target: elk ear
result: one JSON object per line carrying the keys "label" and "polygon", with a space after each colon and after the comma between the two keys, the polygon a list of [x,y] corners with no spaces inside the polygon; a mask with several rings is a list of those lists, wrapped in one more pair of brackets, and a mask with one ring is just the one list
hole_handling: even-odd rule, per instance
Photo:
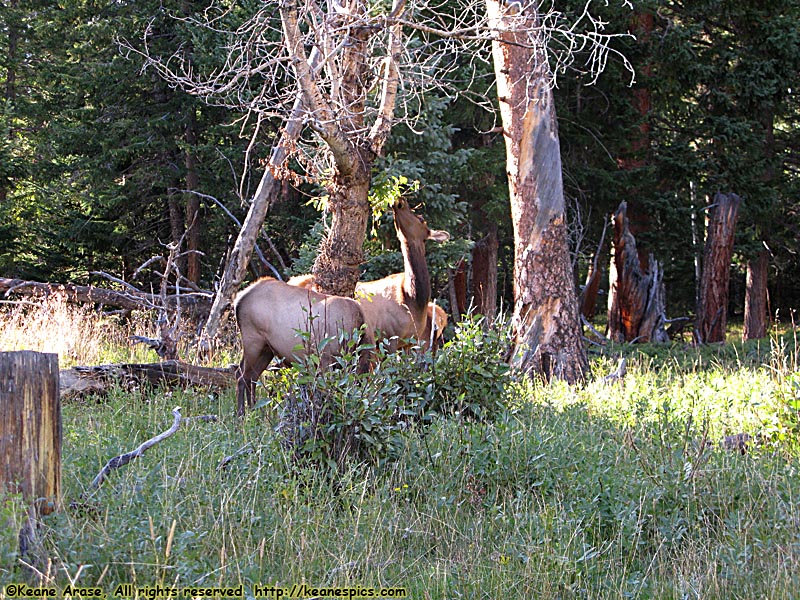
{"label": "elk ear", "polygon": [[429,234],[428,238],[437,242],[444,242],[450,240],[450,235],[448,232],[441,230],[430,230],[430,234]]}

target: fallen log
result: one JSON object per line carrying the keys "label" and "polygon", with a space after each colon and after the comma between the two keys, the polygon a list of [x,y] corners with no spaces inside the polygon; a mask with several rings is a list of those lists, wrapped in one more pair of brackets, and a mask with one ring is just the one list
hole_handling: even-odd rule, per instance
{"label": "fallen log", "polygon": [[163,385],[173,388],[194,386],[220,390],[232,387],[236,382],[236,366],[225,368],[201,367],[174,360],[155,363],[135,363],[88,366],[77,366],[60,372],[60,392],[62,400],[79,397],[94,393],[103,394],[113,383]]}
{"label": "fallen log", "polygon": [[[128,310],[150,310],[163,308],[163,303],[160,295],[137,291],[129,286],[125,291],[66,283],[40,282],[7,278],[0,278],[0,293],[7,297],[12,295],[27,296],[47,296],[59,293],[69,301],[77,303],[90,303],[116,307]],[[186,292],[166,296],[167,308],[173,310],[179,305],[196,317],[206,315],[211,308],[212,292]]]}

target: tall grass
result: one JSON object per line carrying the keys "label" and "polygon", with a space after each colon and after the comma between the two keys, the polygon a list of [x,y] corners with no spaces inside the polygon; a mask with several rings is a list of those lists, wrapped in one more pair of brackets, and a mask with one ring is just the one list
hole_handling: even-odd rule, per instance
{"label": "tall grass", "polygon": [[[243,421],[233,418],[233,392],[215,395],[197,391],[114,390],[108,396],[64,405],[63,510],[45,519],[34,575],[20,566],[13,539],[0,538],[0,582],[21,581],[112,587],[124,581],[138,586],[243,585],[248,594],[255,583],[406,588],[411,598],[793,598],[800,583],[800,483],[797,448],[797,345],[791,332],[756,344],[697,349],[677,344],[664,347],[614,347],[593,358],[594,380],[580,388],[506,378],[501,406],[486,418],[458,411],[444,411],[426,421],[409,421],[389,460],[346,461],[333,471],[296,459],[274,430],[288,373],[266,377],[260,395],[277,394]],[[129,450],[169,426],[175,404],[187,415],[218,413],[217,423],[191,422],[136,461],[113,473],[99,490],[87,490],[88,483],[110,457]],[[456,384],[457,361],[478,363],[466,349],[494,347],[477,341],[478,328],[446,348],[448,396],[469,398],[471,380]],[[613,369],[620,354],[628,357],[628,374],[622,384],[604,384],[598,379]],[[726,450],[719,442],[724,435],[751,434],[753,441],[745,452]],[[414,390],[406,384],[388,388],[395,394],[411,394]],[[246,448],[222,469],[222,459]]]}
{"label": "tall grass", "polygon": [[[106,313],[89,305],[78,305],[68,302],[63,296],[52,294],[43,299],[0,305],[0,351],[31,350],[58,354],[61,369],[79,365],[88,365],[124,362],[155,362],[160,358],[146,345],[132,343],[131,337],[159,338],[159,332],[155,317],[149,313]],[[233,323],[226,319],[221,326],[221,335],[227,346],[209,360],[229,364],[238,350]],[[179,344],[179,352],[182,358],[191,362],[201,361],[191,343],[196,324],[185,322],[182,327],[182,337]]]}
{"label": "tall grass", "polygon": [[38,301],[18,303],[0,313],[0,351],[30,350],[58,354],[61,368],[66,368],[76,365],[87,365],[114,362],[135,362],[158,359],[144,346],[131,344],[127,338],[132,335],[155,337],[155,329],[152,322],[138,315],[128,318],[107,316],[87,305],[76,306],[57,294]]}

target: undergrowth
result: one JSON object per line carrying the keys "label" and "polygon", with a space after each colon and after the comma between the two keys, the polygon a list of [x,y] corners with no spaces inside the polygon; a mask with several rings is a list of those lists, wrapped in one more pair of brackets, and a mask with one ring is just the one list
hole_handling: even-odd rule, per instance
{"label": "undergrowth", "polygon": [[[258,391],[261,402],[243,421],[234,418],[234,391],[221,393],[114,388],[106,397],[89,397],[63,405],[63,509],[44,519],[35,556],[19,556],[14,535],[0,535],[0,582],[97,585],[110,592],[120,582],[141,586],[243,586],[248,595],[257,583],[376,588],[404,587],[411,598],[795,598],[800,576],[800,483],[797,446],[800,371],[794,331],[761,342],[700,349],[676,343],[664,346],[614,346],[592,356],[592,378],[585,386],[547,385],[508,372],[503,365],[508,333],[501,329],[486,333],[479,321],[467,321],[436,356],[408,353],[389,356],[363,377],[347,369],[318,372],[307,366],[267,373]],[[89,490],[89,483],[109,458],[127,451],[169,427],[176,404],[186,415],[217,414],[217,422],[191,421],[139,459],[112,473],[99,490]],[[299,446],[285,435],[312,426],[311,418],[286,424],[285,409],[305,394],[325,416]],[[0,518],[12,531],[20,522],[19,498],[0,504]],[[628,372],[621,384],[601,381],[626,357]],[[724,438],[742,434],[743,446],[726,446]]]}

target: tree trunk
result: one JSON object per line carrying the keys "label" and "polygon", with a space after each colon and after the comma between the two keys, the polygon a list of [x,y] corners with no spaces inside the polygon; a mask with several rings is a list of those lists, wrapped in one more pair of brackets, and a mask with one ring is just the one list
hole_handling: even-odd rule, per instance
{"label": "tree trunk", "polygon": [[759,339],[765,337],[767,332],[768,310],[768,295],[767,291],[768,271],[768,253],[767,249],[762,249],[756,258],[748,261],[747,267],[743,340]]}
{"label": "tree trunk", "polygon": [[700,286],[700,303],[697,309],[697,319],[695,331],[695,342],[700,343],[725,342],[731,259],[733,250],[735,226],[741,198],[733,193],[728,194],[716,193],[712,205],[708,207],[705,245]]}
{"label": "tree trunk", "polygon": [[61,439],[62,435],[59,392],[58,355],[28,351],[0,353],[0,407],[0,484],[13,493],[21,493],[26,502],[32,503],[39,515],[48,514],[57,508],[60,501],[61,473]]}
{"label": "tree trunk", "polygon": [[592,258],[592,262],[587,273],[587,277],[582,291],[579,297],[581,314],[590,322],[595,317],[597,300],[602,273],[599,263],[599,255],[595,254]]}
{"label": "tree trunk", "polygon": [[499,245],[496,225],[491,225],[487,235],[475,244],[472,254],[472,287],[476,312],[485,316],[488,323],[493,322],[496,313],[497,299],[497,271],[498,249]]}
{"label": "tree trunk", "polygon": [[[326,24],[327,34],[336,37],[335,30],[348,32],[342,39],[341,52],[325,66],[331,72],[330,87],[319,81],[305,58],[305,44],[301,30],[297,3],[291,0],[281,4],[280,11],[285,42],[299,90],[317,133],[324,142],[333,162],[331,182],[328,187],[330,212],[332,216],[331,229],[320,247],[320,252],[312,270],[317,287],[323,292],[352,297],[360,274],[360,267],[363,262],[363,247],[370,210],[369,197],[372,164],[375,157],[381,155],[392,124],[399,80],[396,61],[402,50],[402,25],[397,22],[386,28],[390,39],[379,77],[380,91],[377,95],[378,115],[369,129],[364,119],[364,110],[373,82],[369,75],[370,38],[377,32],[360,24],[370,7],[360,0],[346,0]],[[393,0],[391,17],[401,19],[405,5],[405,0]]]}
{"label": "tree trunk", "polygon": [[587,321],[591,321],[594,317],[596,312],[596,306],[600,283],[602,275],[602,269],[600,266],[600,257],[603,251],[604,243],[607,227],[607,220],[604,218],[604,226],[598,246],[592,258],[592,261],[589,267],[584,287],[579,297],[579,301],[581,313]]}
{"label": "tree trunk", "polygon": [[170,227],[170,241],[174,244],[178,244],[183,236],[183,229],[184,225],[183,212],[179,197],[173,193],[168,196],[168,212]]}
{"label": "tree trunk", "polygon": [[355,161],[355,171],[346,175],[336,174],[329,198],[329,207],[332,218],[330,230],[327,236],[321,243],[319,253],[312,269],[317,287],[323,292],[342,296],[353,297],[356,284],[360,277],[360,268],[364,261],[363,246],[370,212],[369,195],[372,158],[363,153],[363,157]]}
{"label": "tree trunk", "polygon": [[614,215],[614,228],[612,258],[609,279],[608,338],[620,342],[668,342],[669,338],[664,327],[665,319],[665,295],[662,272],[657,261],[649,256],[647,269],[642,269],[635,239],[630,230],[627,215],[627,202],[622,202]]}
{"label": "tree trunk", "polygon": [[583,380],[588,372],[588,361],[582,339],[575,284],[568,251],[559,138],[549,68],[544,53],[538,15],[533,7],[527,5],[524,11],[513,11],[498,0],[487,0],[487,9],[491,27],[499,31],[492,48],[507,154],[507,165],[515,243],[514,294],[515,353],[512,359],[515,366],[528,374],[539,373],[547,379],[554,377],[571,382]]}
{"label": "tree trunk", "polygon": [[161,385],[171,388],[187,388],[191,386],[220,390],[231,388],[236,385],[236,367],[223,368],[201,367],[175,360],[162,361],[164,362],[138,364],[134,363],[112,364],[93,366],[77,366],[60,372],[60,394],[62,399],[75,398],[88,394],[105,394],[115,384],[123,383],[140,386],[145,382],[155,387]]}
{"label": "tree trunk", "polygon": [[197,286],[200,282],[201,266],[199,251],[201,230],[200,215],[200,197],[193,192],[199,189],[199,176],[197,166],[196,148],[197,144],[197,122],[195,109],[191,106],[185,132],[186,147],[184,158],[186,171],[185,182],[187,192],[186,197],[185,225],[186,229],[186,270],[185,277]]}

